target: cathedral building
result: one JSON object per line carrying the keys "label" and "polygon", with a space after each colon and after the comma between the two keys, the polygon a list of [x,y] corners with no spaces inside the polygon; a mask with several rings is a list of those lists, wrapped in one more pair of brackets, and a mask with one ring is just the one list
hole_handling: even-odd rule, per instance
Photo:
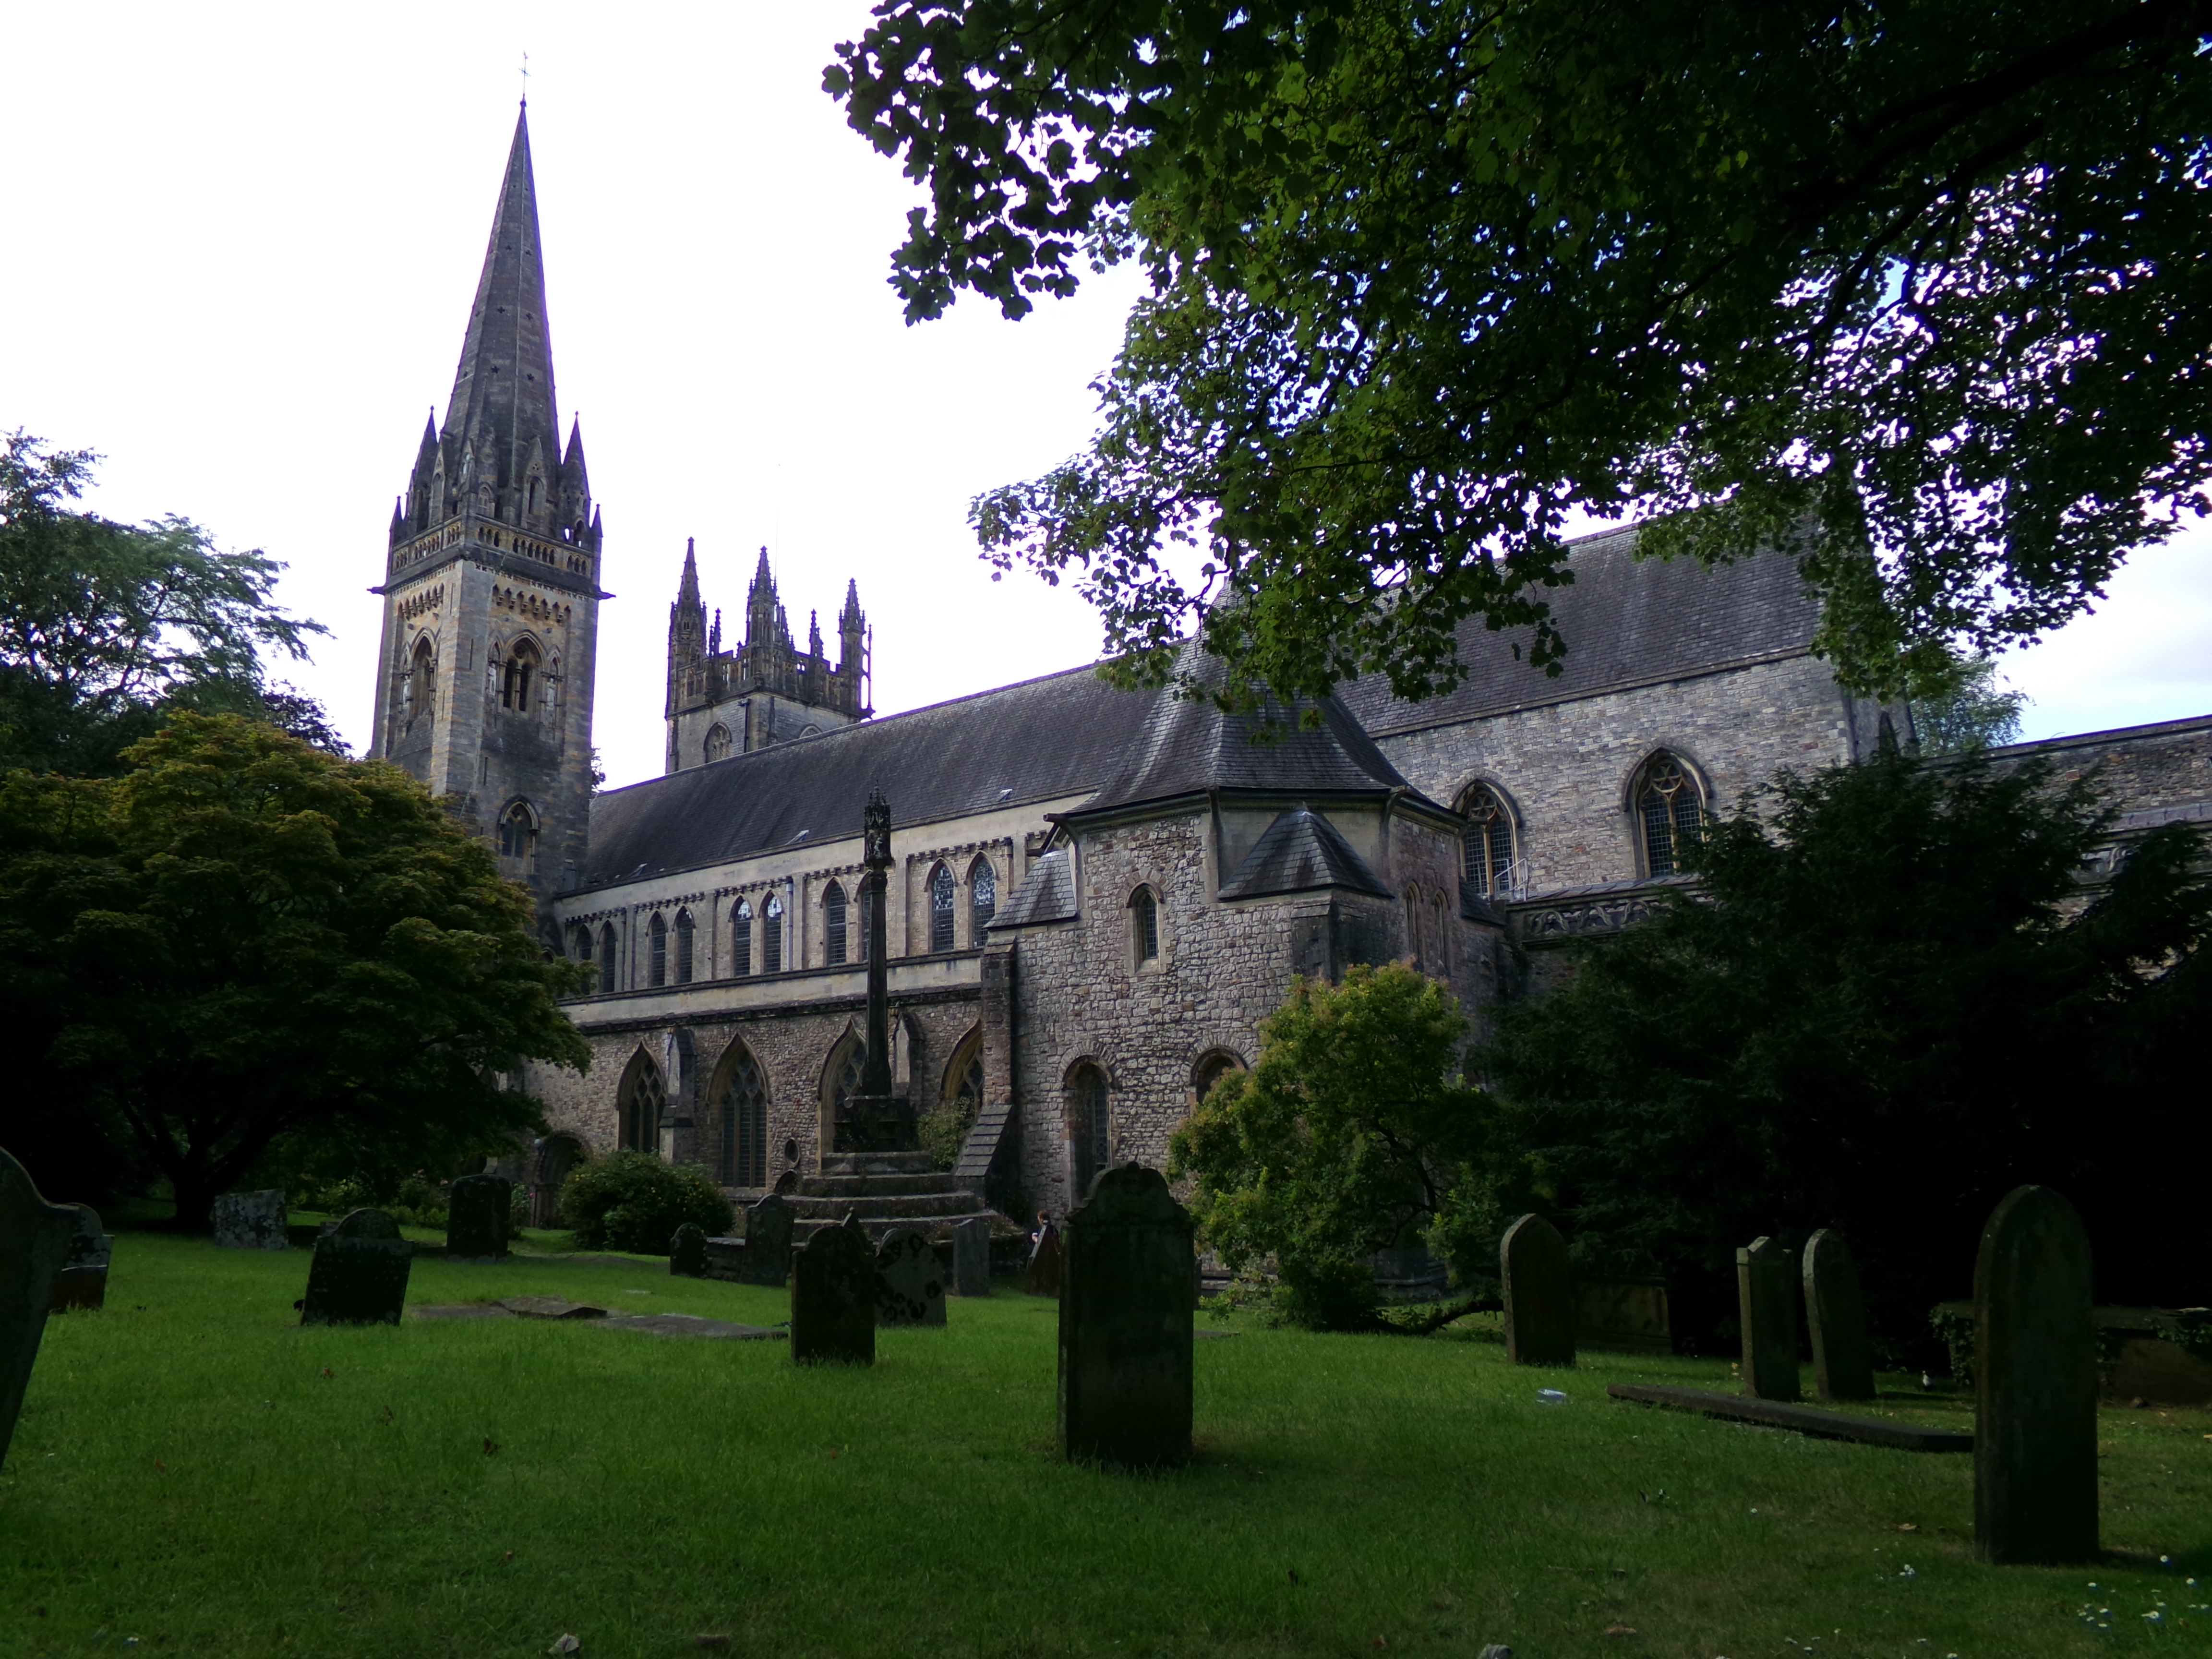
{"label": "cathedral building", "polygon": [[[872,715],[868,623],[848,580],[831,665],[817,619],[798,648],[764,550],[750,578],[743,641],[726,647],[689,548],[670,619],[664,776],[593,795],[588,747],[603,536],[575,429],[560,448],[526,129],[519,123],[444,428],[428,428],[391,530],[374,751],[409,768],[499,847],[501,867],[536,894],[549,946],[592,966],[592,988],[568,1006],[595,1055],[586,1073],[538,1067],[526,1079],[554,1124],[531,1173],[542,1188],[576,1152],[630,1146],[699,1165],[738,1198],[792,1186],[840,1151],[865,1056],[866,946],[861,814],[872,791],[890,802],[892,861],[884,903],[894,1092],[958,1128],[957,1176],[1008,1214],[1068,1208],[1109,1160],[1164,1161],[1170,1132],[1224,1071],[1249,1064],[1292,977],[1400,959],[1444,981],[1479,1023],[1503,996],[1544,984],[1565,942],[1632,924],[1673,882],[1684,836],[1781,769],[1844,763],[1911,734],[1910,709],[1854,698],[1811,652],[1819,604],[1783,557],[1715,568],[1636,560],[1633,529],[1577,543],[1553,608],[1571,648],[1559,676],[1530,669],[1514,637],[1468,625],[1459,641],[1468,678],[1439,698],[1408,703],[1377,680],[1352,681],[1274,742],[1205,702],[1109,688],[1089,665],[890,717]],[[2212,815],[2212,719],[2017,746],[2100,774],[2133,825]]]}

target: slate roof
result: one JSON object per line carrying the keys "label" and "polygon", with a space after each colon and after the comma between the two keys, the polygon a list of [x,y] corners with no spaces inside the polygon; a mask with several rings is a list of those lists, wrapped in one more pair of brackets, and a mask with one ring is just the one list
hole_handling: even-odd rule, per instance
{"label": "slate roof", "polygon": [[1069,857],[1063,848],[1046,853],[1038,859],[1008,902],[998,909],[988,927],[992,931],[1073,919],[1079,914]]}
{"label": "slate roof", "polygon": [[1489,632],[1477,618],[1461,625],[1458,653],[1471,674],[1449,694],[1418,704],[1397,698],[1381,676],[1363,677],[1338,689],[1344,705],[1370,732],[1382,735],[1594,695],[1613,688],[1683,677],[1752,660],[1807,652],[1819,620],[1819,602],[1788,556],[1770,552],[1710,571],[1692,560],[1637,562],[1632,556],[1637,533],[1632,527],[1586,538],[1571,546],[1568,563],[1577,580],[1545,595],[1569,647],[1559,677],[1550,678],[1526,660],[1530,629]]}
{"label": "slate roof", "polygon": [[[1406,792],[1420,799],[1344,706],[1334,697],[1322,700],[1318,730],[1302,730],[1289,711],[1272,702],[1256,717],[1226,714],[1210,702],[1160,693],[1140,736],[1099,790],[1068,817],[1083,816],[1215,790],[1321,794]],[[1194,645],[1186,647],[1180,666],[1198,665],[1202,678],[1218,672],[1218,660],[1202,657]],[[1271,727],[1266,741],[1252,742],[1256,728]]]}
{"label": "slate roof", "polygon": [[1279,815],[1219,890],[1221,899],[1239,899],[1334,887],[1389,896],[1389,890],[1328,818],[1303,807]]}
{"label": "slate roof", "polygon": [[1115,691],[1086,667],[762,749],[599,794],[592,803],[589,884],[609,884],[657,872],[705,866],[786,847],[802,838],[824,842],[857,835],[870,787],[881,787],[891,805],[894,827],[939,820],[1003,805],[1080,795],[1107,774],[1137,740],[1156,699],[1151,695]]}

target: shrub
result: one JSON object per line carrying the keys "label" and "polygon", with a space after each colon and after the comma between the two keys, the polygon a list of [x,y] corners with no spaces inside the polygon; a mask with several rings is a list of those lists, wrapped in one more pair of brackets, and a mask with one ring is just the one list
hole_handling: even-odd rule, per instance
{"label": "shrub", "polygon": [[624,1150],[576,1165],[562,1187],[561,1209],[563,1219],[574,1228],[577,1246],[666,1255],[673,1231],[684,1222],[696,1224],[710,1235],[727,1234],[734,1221],[734,1208],[716,1187],[695,1166],[672,1166],[651,1153]]}
{"label": "shrub", "polygon": [[919,1114],[916,1125],[920,1147],[931,1154],[933,1168],[942,1172],[954,1169],[975,1118],[969,1102],[963,1100]]}

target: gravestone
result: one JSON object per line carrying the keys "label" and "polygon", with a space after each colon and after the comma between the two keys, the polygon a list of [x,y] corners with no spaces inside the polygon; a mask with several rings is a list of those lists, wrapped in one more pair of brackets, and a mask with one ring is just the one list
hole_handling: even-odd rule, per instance
{"label": "gravestone", "polygon": [[300,1324],[399,1324],[413,1257],[413,1244],[403,1237],[391,1217],[379,1209],[363,1208],[350,1212],[315,1243]]}
{"label": "gravestone", "polygon": [[495,1260],[507,1256],[511,1227],[513,1182],[504,1177],[486,1174],[465,1176],[453,1181],[449,1190],[447,1255],[449,1259]]}
{"label": "gravestone", "polygon": [[946,1322],[945,1274],[936,1253],[922,1233],[910,1228],[895,1228],[887,1232],[877,1249],[876,1322],[882,1327],[928,1326],[943,1328]]}
{"label": "gravestone", "polygon": [[21,1164],[0,1150],[0,1463],[3,1463],[43,1334],[56,1275],[61,1269],[81,1218],[76,1207],[47,1204]]}
{"label": "gravestone", "polygon": [[1499,1246],[1504,1328],[1509,1364],[1571,1367],[1576,1361],[1575,1305],[1565,1243],[1557,1231],[1546,1218],[1534,1213],[1522,1217],[1505,1232]]}
{"label": "gravestone", "polygon": [[1815,1398],[1824,1401],[1871,1400],[1876,1395],[1874,1366],[1857,1271],[1841,1235],[1823,1228],[1808,1237],[1802,1256],[1802,1286],[1814,1363]]}
{"label": "gravestone", "polygon": [[742,1282],[780,1288],[787,1283],[792,1271],[794,1211],[780,1194],[773,1194],[746,1207],[746,1244],[738,1273]]}
{"label": "gravestone", "polygon": [[79,1219],[69,1238],[63,1267],[55,1277],[49,1307],[49,1313],[81,1310],[99,1310],[103,1305],[113,1243],[112,1237],[103,1232],[99,1215],[87,1205],[72,1206]]}
{"label": "gravestone", "polygon": [[1191,1304],[1195,1265],[1194,1224],[1159,1172],[1132,1162],[1098,1177],[1086,1202],[1067,1217],[1059,1322],[1059,1408],[1060,1450],[1068,1459],[1141,1467],[1187,1462],[1192,1450],[1194,1332]]}
{"label": "gravestone", "polygon": [[961,1297],[983,1297],[990,1294],[990,1267],[991,1237],[988,1221],[980,1216],[957,1223],[952,1229],[953,1244],[952,1291]]}
{"label": "gravestone", "polygon": [[1975,1272],[1975,1532],[1977,1553],[1984,1560],[2002,1564],[2055,1564],[2092,1559],[2099,1553],[2096,1426],[2098,1346],[2091,1313],[2091,1256],[2087,1234],[2070,1203],[2048,1187],[2023,1186],[1999,1201],[1982,1236]]}
{"label": "gravestone", "polygon": [[1740,1318],[1741,1325],[1743,1391],[1748,1397],[1794,1402],[1801,1398],[1796,1304],[1797,1290],[1794,1255],[1776,1240],[1764,1236],[1737,1252]]}
{"label": "gravestone", "polygon": [[793,1362],[872,1364],[875,1355],[877,1267],[875,1250],[855,1218],[848,1216],[843,1225],[820,1228],[792,1259],[790,1339]]}
{"label": "gravestone", "polygon": [[1054,1223],[1042,1221],[1040,1233],[1034,1245],[1024,1277],[1024,1289],[1028,1294],[1056,1297],[1061,1294],[1063,1279],[1063,1254],[1060,1233]]}
{"label": "gravestone", "polygon": [[270,1190],[224,1194],[213,1200],[210,1211],[216,1243],[221,1248],[283,1250],[289,1247],[287,1231],[287,1197],[283,1190]]}
{"label": "gravestone", "polygon": [[702,1228],[696,1224],[687,1223],[679,1225],[672,1237],[669,1248],[669,1269],[672,1275],[702,1278],[707,1276],[706,1237]]}

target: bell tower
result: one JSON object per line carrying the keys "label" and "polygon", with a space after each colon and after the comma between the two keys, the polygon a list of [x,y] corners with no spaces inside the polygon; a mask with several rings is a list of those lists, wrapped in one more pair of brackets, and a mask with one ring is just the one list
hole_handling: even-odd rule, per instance
{"label": "bell tower", "polygon": [[585,861],[592,783],[591,744],[598,608],[603,525],[589,489],[580,428],[573,422],[564,451],[560,441],[526,107],[519,117],[444,425],[426,424],[406,489],[392,518],[385,582],[380,668],[371,751],[420,777],[471,831],[494,845],[502,873],[525,883],[542,902],[574,883]]}

